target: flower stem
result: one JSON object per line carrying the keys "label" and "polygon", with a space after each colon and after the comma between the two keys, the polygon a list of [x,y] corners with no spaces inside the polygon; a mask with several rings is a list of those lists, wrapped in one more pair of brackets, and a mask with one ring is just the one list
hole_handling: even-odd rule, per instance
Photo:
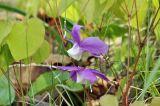
{"label": "flower stem", "polygon": [[83,85],[85,95],[86,94],[89,104],[89,106],[92,106],[90,97],[88,92],[84,84]]}
{"label": "flower stem", "polygon": [[[129,78],[125,91],[123,93],[123,105],[125,106],[129,106],[128,101],[128,95],[130,87],[131,86],[134,75],[135,74],[137,65],[140,58],[141,53],[143,48],[144,47],[147,40],[147,35],[146,35],[142,42],[139,44],[139,48],[135,63],[133,69],[133,70]],[[150,28],[149,27],[150,32],[154,31],[154,27],[155,28],[157,24],[154,26],[154,23],[158,13],[160,9],[160,5],[159,8],[158,8],[154,17],[151,23]],[[159,19],[158,20],[159,22]]]}
{"label": "flower stem", "polygon": [[18,13],[24,16],[26,15],[26,13],[18,8],[14,7],[10,5],[8,5],[4,3],[0,3],[0,8],[5,10]]}

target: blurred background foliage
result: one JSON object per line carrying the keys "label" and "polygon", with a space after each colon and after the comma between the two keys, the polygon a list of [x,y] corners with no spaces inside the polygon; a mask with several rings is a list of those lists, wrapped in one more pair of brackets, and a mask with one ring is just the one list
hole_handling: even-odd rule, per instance
{"label": "blurred background foliage", "polygon": [[[142,94],[147,91],[152,96],[160,96],[159,92],[160,60],[159,62],[160,48],[159,50],[160,42],[160,21],[159,23],[160,15],[160,11],[156,15],[156,11],[160,8],[160,0],[136,0],[137,7],[136,5],[136,9],[133,4],[135,0],[0,0],[0,15],[2,16],[0,22],[0,65],[1,75],[5,73],[9,70],[8,66],[15,62],[30,63],[30,62],[39,63],[44,63],[48,56],[53,53],[58,54],[67,55],[66,50],[72,46],[70,45],[66,47],[65,42],[63,38],[64,33],[67,29],[67,39],[71,39],[69,31],[71,31],[73,24],[77,23],[86,27],[82,30],[81,37],[84,38],[90,36],[97,36],[104,41],[109,45],[109,52],[107,55],[109,58],[109,65],[112,64],[109,68],[105,69],[104,68],[104,72],[111,77],[115,77],[113,73],[117,73],[120,78],[120,85],[122,88],[124,87],[128,77],[126,76],[127,66],[127,59],[130,58],[130,68],[132,69],[135,62],[135,58],[137,54],[138,50],[137,25],[137,18],[141,38],[144,38],[145,36],[149,36],[146,43],[141,55],[137,69],[137,73],[134,80],[135,80],[133,92],[134,92],[132,96],[137,98],[133,100],[139,100]],[[54,78],[55,82],[48,81],[50,77],[48,77],[54,73],[49,72],[41,75],[37,79],[33,84],[29,90],[29,96],[33,96],[46,90],[51,90],[51,88],[61,87],[73,92],[82,90],[82,86],[73,82],[63,82],[68,78],[66,75],[62,75],[59,79]],[[7,101],[13,102],[13,98],[15,97],[15,92],[11,86],[9,89],[11,98],[1,98],[5,101],[9,100]],[[116,95],[119,101],[122,95],[120,93],[121,91],[119,87]],[[153,31],[149,30],[153,20],[154,20],[155,20],[153,24],[155,27]],[[95,67],[99,70],[99,64],[94,65],[88,67]],[[140,95],[138,88],[144,89],[144,92],[140,91]],[[131,37],[131,41],[127,41],[129,36]],[[27,40],[25,39],[27,31],[28,36]],[[1,86],[0,90],[5,90]],[[5,85],[7,84],[10,86],[6,81]],[[137,16],[135,15],[137,10]],[[28,51],[28,47],[31,48]],[[4,88],[6,89],[8,90],[8,87]],[[7,104],[10,102],[4,102]],[[154,19],[155,15],[157,17]],[[35,37],[34,35],[39,35]],[[23,43],[27,42],[28,44]]]}

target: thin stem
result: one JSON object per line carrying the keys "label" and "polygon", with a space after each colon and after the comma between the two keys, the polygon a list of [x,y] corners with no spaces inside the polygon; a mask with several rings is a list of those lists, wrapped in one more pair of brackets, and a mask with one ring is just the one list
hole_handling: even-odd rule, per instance
{"label": "thin stem", "polygon": [[[19,88],[21,87],[17,76],[15,66],[13,66],[13,70],[15,77],[16,82]],[[19,94],[18,96],[20,97],[20,92],[21,91],[17,90],[17,94]],[[21,89],[20,88],[20,90],[21,90]]]}
{"label": "thin stem", "polygon": [[152,26],[153,26],[155,21],[160,9],[160,4],[159,6],[153,19],[150,26],[149,30],[151,30]]}
{"label": "thin stem", "polygon": [[[54,1],[56,2],[55,5],[56,7],[58,20],[61,28],[60,29],[60,34],[63,38],[63,31],[61,31],[62,29],[62,25],[60,19],[60,17],[58,16],[60,16],[57,3],[57,0]],[[58,26],[57,24],[57,28],[58,30]]]}
{"label": "thin stem", "polygon": [[19,13],[20,14],[24,16],[26,15],[26,13],[18,8],[14,7],[10,5],[8,5],[4,3],[0,3],[0,8],[3,9],[13,12]]}
{"label": "thin stem", "polygon": [[137,7],[136,0],[134,0],[135,7],[136,11],[136,19],[137,27],[137,31],[138,43],[139,45],[141,42],[140,33],[139,28],[138,15],[137,11]]}
{"label": "thin stem", "polygon": [[[20,87],[22,95],[22,101],[25,101],[23,90],[22,85],[23,87],[22,77],[22,73],[21,60],[20,62],[20,71],[19,69],[20,75],[20,84],[21,86]],[[25,106],[24,102],[23,104],[22,102],[22,106]]]}
{"label": "thin stem", "polygon": [[[136,73],[136,69],[138,62],[139,61],[142,50],[146,42],[147,38],[147,36],[145,36],[145,37],[141,43],[140,42],[138,53],[136,57],[135,63],[133,69],[133,70],[128,81],[126,88],[123,94],[123,102],[124,106],[129,106],[128,101],[128,95],[130,87],[131,86],[134,75]],[[151,25],[149,29],[150,32],[154,31],[153,30],[153,26],[158,13],[160,8],[160,5],[151,23]]]}
{"label": "thin stem", "polygon": [[128,72],[129,71],[130,63],[130,54],[131,42],[131,24],[130,26],[131,17],[129,15],[128,20],[128,26],[129,30],[128,35],[128,64],[127,62],[128,66],[127,64],[128,68]]}
{"label": "thin stem", "polygon": [[124,0],[124,4],[127,12],[129,15],[129,11],[125,0]]}
{"label": "thin stem", "polygon": [[132,8],[131,9],[130,14],[132,14],[134,8],[135,0],[133,0]]}
{"label": "thin stem", "polygon": [[[40,67],[45,67],[53,69],[57,67],[56,66],[50,65],[38,64],[21,64],[22,69],[24,67],[32,67],[30,66],[35,67],[33,66],[37,67],[35,66]],[[15,66],[16,65],[18,67],[20,67],[20,64],[15,64],[13,65],[9,65],[9,68],[11,68]]]}
{"label": "thin stem", "polygon": [[66,102],[67,106],[71,106],[71,105],[62,94],[60,90],[56,87],[57,92],[58,92],[65,102]]}
{"label": "thin stem", "polygon": [[88,92],[86,89],[85,85],[83,85],[84,91],[88,99],[89,105],[90,106],[92,106],[91,100]]}
{"label": "thin stem", "polygon": [[104,19],[105,14],[103,14],[102,17],[99,29],[101,31]]}
{"label": "thin stem", "polygon": [[[129,75],[130,65],[130,55],[131,41],[131,23],[130,25],[131,18],[131,14],[128,9],[126,2],[124,0],[125,7],[127,12],[128,18],[128,54],[127,67],[127,71],[128,69],[127,74],[127,79]],[[128,102],[128,95],[125,95],[123,99],[125,100],[123,100],[124,102],[123,103],[127,106]],[[127,82],[127,85],[129,85],[129,82]],[[133,9],[133,6],[132,7]]]}
{"label": "thin stem", "polygon": [[160,17],[157,22],[156,22],[154,27],[152,28],[153,32],[154,30],[160,21]]}
{"label": "thin stem", "polygon": [[[53,19],[54,23],[55,21],[56,27],[60,36],[61,40],[65,43],[65,40],[63,38],[62,31],[59,29],[58,24],[56,20],[57,19]],[[53,9],[48,0],[47,1],[47,2],[51,11],[53,11]],[[56,2],[56,4],[57,4],[57,3]],[[57,12],[57,14],[58,14],[58,13]],[[59,19],[58,20],[59,22]]]}
{"label": "thin stem", "polygon": [[129,79],[124,93],[123,94],[124,99],[123,97],[123,103],[126,103],[123,105],[128,106],[129,106],[128,103],[128,95],[129,91],[133,78],[136,71],[136,69],[140,56],[141,52],[143,47],[141,45],[140,48],[138,52],[138,54],[136,58],[135,64],[134,65],[133,72],[131,74]]}
{"label": "thin stem", "polygon": [[[130,65],[130,55],[131,41],[131,31],[130,20],[130,16],[129,14],[128,21],[129,26],[128,39],[128,55],[127,68],[128,72],[127,70],[127,79],[129,75]],[[125,104],[129,103],[128,102],[128,96],[126,96],[125,99]],[[129,82],[126,84],[129,85]]]}
{"label": "thin stem", "polygon": [[121,7],[123,11],[126,15],[127,13],[127,12],[121,4],[120,7],[120,9]]}
{"label": "thin stem", "polygon": [[87,7],[88,4],[90,0],[87,0],[84,5],[80,11],[80,13],[83,13],[81,14],[80,14],[79,19],[83,18],[81,17],[85,15],[83,14],[86,12],[84,12],[86,7]]}

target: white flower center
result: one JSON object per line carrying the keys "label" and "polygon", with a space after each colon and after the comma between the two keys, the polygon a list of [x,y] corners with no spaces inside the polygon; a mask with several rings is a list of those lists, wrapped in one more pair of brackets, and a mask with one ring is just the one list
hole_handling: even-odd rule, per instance
{"label": "white flower center", "polygon": [[87,82],[84,78],[83,76],[78,73],[77,74],[77,81],[76,82],[78,83],[87,84]]}
{"label": "white flower center", "polygon": [[80,50],[82,49],[76,44],[74,44],[72,48],[67,51],[70,57],[74,58],[74,59],[79,61],[81,58],[83,51],[84,50]]}

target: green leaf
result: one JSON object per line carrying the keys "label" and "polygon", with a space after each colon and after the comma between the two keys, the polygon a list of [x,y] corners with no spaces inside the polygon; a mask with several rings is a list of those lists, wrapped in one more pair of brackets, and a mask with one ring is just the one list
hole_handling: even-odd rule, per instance
{"label": "green leaf", "polygon": [[100,102],[101,106],[107,106],[105,105],[110,106],[118,106],[118,101],[116,96],[112,95],[105,95],[100,98]]}
{"label": "green leaf", "polygon": [[145,106],[144,101],[135,101],[135,102],[129,105],[130,106]]}
{"label": "green leaf", "polygon": [[121,19],[122,20],[126,20],[126,15],[121,8],[120,4],[121,6],[124,0],[117,0],[117,3],[113,4],[115,5],[111,7],[112,8],[108,10],[113,13],[116,17]]}
{"label": "green leaf", "polygon": [[[74,22],[78,22],[80,15],[77,8],[76,9],[77,5],[72,5],[70,6],[66,9],[66,12],[68,13],[63,12],[62,15],[64,17],[67,19],[69,19]],[[62,25],[64,22],[65,21],[62,21]],[[67,29],[68,27],[68,22],[67,24]]]}
{"label": "green leaf", "polygon": [[83,88],[82,84],[78,83],[74,82],[76,81],[69,80],[65,82],[67,83],[65,85],[63,84],[57,84],[57,86],[64,88],[70,91],[75,92],[82,91],[83,89]]}
{"label": "green leaf", "polygon": [[32,18],[26,21],[21,22],[17,22],[13,27],[10,33],[9,34],[7,41],[10,50],[12,55],[16,61],[26,58],[33,55],[39,48],[43,42],[44,40],[45,31],[44,27],[42,23],[39,19],[35,18]]}
{"label": "green leaf", "polygon": [[77,0],[61,0],[59,4],[58,10],[59,8],[59,13],[61,14],[69,7]]}
{"label": "green leaf", "polygon": [[149,74],[146,78],[146,80],[144,84],[142,95],[143,98],[148,88],[150,88],[153,83],[157,78],[156,77],[158,70],[160,66],[160,58],[158,58],[158,59],[154,65],[154,67],[151,71],[151,73],[149,73]]}
{"label": "green leaf", "polygon": [[[147,12],[148,6],[148,1],[146,0],[137,0],[137,9],[138,21],[139,27],[143,27],[145,24],[145,20]],[[136,15],[136,14],[135,12],[131,21],[131,26],[134,26],[132,27],[137,28]],[[130,3],[130,0],[129,1]]]}
{"label": "green leaf", "polygon": [[65,10],[66,12],[66,9],[72,5],[76,0],[59,0],[55,1],[51,0],[47,0],[49,1],[45,1],[47,2],[46,7],[46,12],[48,15],[53,17],[54,16],[55,17],[62,14]]}
{"label": "green leaf", "polygon": [[[56,32],[58,31],[53,28],[49,27],[47,27],[46,30],[49,31],[52,36],[53,34],[54,39],[55,37],[55,41],[54,43],[53,41],[54,45],[58,45],[59,48],[57,49],[59,49],[58,52],[58,53],[63,54],[67,54],[65,55],[69,54],[67,53],[65,48],[63,44],[63,42],[58,32]],[[67,22],[69,26],[70,24],[71,26],[71,23]],[[62,21],[62,20],[61,19],[61,21]]]}
{"label": "green leaf", "polygon": [[49,43],[45,40],[41,46],[37,51],[32,57],[32,61],[36,63],[41,63],[49,56],[50,50]]}
{"label": "green leaf", "polygon": [[120,99],[122,95],[122,91],[121,88],[124,88],[127,82],[127,77],[123,77],[120,82],[120,87],[118,87],[118,90],[116,94],[117,98]]}
{"label": "green leaf", "polygon": [[157,8],[159,7],[160,1],[158,0],[152,0],[154,6]]}
{"label": "green leaf", "polygon": [[[59,0],[58,0],[55,2],[52,0],[47,0],[49,1],[45,1],[47,2],[46,6],[45,10],[46,8],[46,12],[48,16],[55,17],[58,15],[57,11],[58,11],[56,7],[58,3]],[[55,5],[55,3],[56,3],[56,4]]]}
{"label": "green leaf", "polygon": [[[157,23],[159,19],[160,19],[160,12],[158,12],[158,13],[155,20],[154,25],[155,27],[156,23],[158,25],[156,26],[154,32],[155,30],[155,34],[158,40],[160,40],[160,21],[158,24]],[[155,14],[158,9],[160,4],[160,0],[152,0],[153,4],[155,8],[155,11],[153,12],[155,12],[153,16],[155,16]]]}
{"label": "green leaf", "polygon": [[51,71],[53,72],[48,72],[41,75],[37,78],[35,82],[33,82],[32,86],[29,90],[28,95],[32,97],[33,96],[37,94],[47,90],[54,89],[57,83],[58,84],[59,84],[63,82],[69,78],[69,74],[67,72],[63,73],[60,72],[62,71]]}
{"label": "green leaf", "polygon": [[[122,24],[120,24],[113,22],[115,23],[112,23],[102,29],[103,33],[106,31],[106,32],[107,37],[112,38],[114,38],[118,36],[124,36],[125,34],[125,32],[126,34],[128,30],[127,27]],[[106,30],[106,29],[107,29],[108,30]]]}
{"label": "green leaf", "polygon": [[154,97],[152,100],[151,104],[149,105],[152,106],[159,106],[160,102],[160,97]]}
{"label": "green leaf", "polygon": [[8,35],[11,30],[13,25],[10,21],[0,20],[0,46],[1,44]]}
{"label": "green leaf", "polygon": [[155,30],[155,34],[157,38],[157,40],[160,40],[160,24],[158,24],[155,29],[154,32]]}
{"label": "green leaf", "polygon": [[29,5],[26,5],[27,13],[31,15],[36,16],[38,12],[40,4],[40,0],[27,0],[30,1],[26,3]]}
{"label": "green leaf", "polygon": [[14,100],[15,96],[15,92],[13,87],[12,86],[8,81],[4,75],[0,77],[0,105],[7,105],[11,104]]}
{"label": "green leaf", "polygon": [[82,15],[84,15],[89,23],[90,22],[97,20],[100,16],[101,17],[103,13],[107,12],[109,8],[111,8],[115,1],[116,0],[104,0],[106,1],[102,0],[104,1],[97,0],[93,0],[85,1],[84,3],[84,0],[80,0],[78,1],[79,3],[80,8],[81,12],[83,9]]}
{"label": "green leaf", "polygon": [[14,61],[14,60],[9,50],[8,45],[5,45],[1,48],[0,53],[0,76],[4,73],[1,71],[5,71],[3,72],[7,71],[8,66]]}

